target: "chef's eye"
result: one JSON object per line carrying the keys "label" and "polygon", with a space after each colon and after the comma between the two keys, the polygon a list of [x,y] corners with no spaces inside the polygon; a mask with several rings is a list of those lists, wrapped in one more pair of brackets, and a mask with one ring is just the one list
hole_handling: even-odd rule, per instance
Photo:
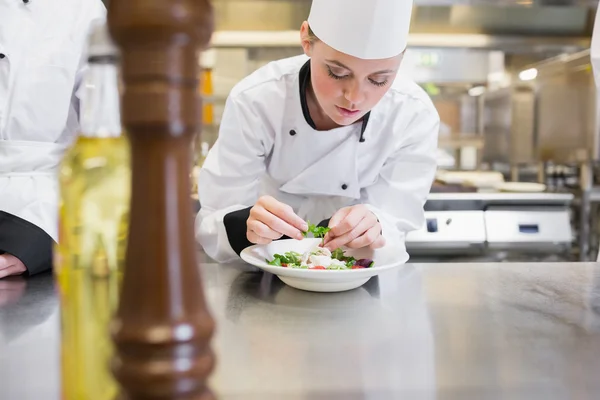
{"label": "chef's eye", "polygon": [[327,67],[328,75],[332,78],[338,80],[340,80],[344,79],[348,77],[348,75],[340,75],[334,74],[329,66]]}
{"label": "chef's eye", "polygon": [[369,81],[374,85],[380,87],[385,86],[388,82],[388,80],[387,79],[383,81],[379,81],[369,78]]}

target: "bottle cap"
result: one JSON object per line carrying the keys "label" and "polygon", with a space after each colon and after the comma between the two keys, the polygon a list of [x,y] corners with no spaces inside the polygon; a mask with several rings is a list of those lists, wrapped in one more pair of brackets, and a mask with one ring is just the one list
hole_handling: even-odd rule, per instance
{"label": "bottle cap", "polygon": [[95,23],[91,29],[88,41],[88,58],[109,57],[119,57],[119,50],[110,35],[106,21]]}

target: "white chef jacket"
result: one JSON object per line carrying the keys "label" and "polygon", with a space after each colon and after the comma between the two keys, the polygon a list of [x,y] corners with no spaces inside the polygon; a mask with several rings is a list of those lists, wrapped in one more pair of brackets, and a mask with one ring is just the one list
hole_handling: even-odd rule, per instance
{"label": "white chef jacket", "polygon": [[291,206],[301,218],[316,223],[326,220],[342,207],[364,203],[379,219],[387,245],[398,247],[398,257],[406,262],[405,237],[407,232],[420,228],[424,222],[424,205],[435,175],[437,141],[440,123],[439,116],[427,94],[415,83],[399,76],[386,94],[370,112],[365,122],[326,131],[316,131],[307,109],[304,89],[309,71],[309,58],[303,55],[269,63],[244,79],[235,86],[227,100],[217,141],[207,156],[198,177],[200,209],[196,219],[196,237],[209,257],[219,262],[234,261],[241,250],[249,245],[245,235],[249,210],[261,195],[269,195]]}
{"label": "white chef jacket", "polygon": [[0,0],[0,252],[8,252],[20,258],[32,273],[36,272],[34,264],[40,261],[34,253],[43,247],[45,251],[53,243],[38,246],[35,242],[47,237],[57,240],[58,186],[56,172],[64,151],[73,140],[78,130],[79,99],[75,95],[86,65],[84,51],[92,23],[106,20],[106,10],[101,0]]}
{"label": "white chef jacket", "polygon": [[[591,45],[590,54],[593,72],[594,74],[597,91],[596,97],[597,115],[596,121],[600,121],[600,9],[596,13],[595,23],[593,31]],[[600,262],[600,251],[597,257],[597,262]],[[596,127],[597,130],[600,129],[599,122]]]}

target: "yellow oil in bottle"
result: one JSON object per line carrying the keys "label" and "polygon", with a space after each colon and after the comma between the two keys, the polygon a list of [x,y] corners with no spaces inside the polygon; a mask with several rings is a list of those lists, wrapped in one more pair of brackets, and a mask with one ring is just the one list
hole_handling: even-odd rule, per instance
{"label": "yellow oil in bottle", "polygon": [[127,234],[130,192],[129,144],[125,136],[102,138],[81,136],[64,157],[60,172],[61,204],[59,215],[60,219],[60,240],[57,246],[58,254],[61,261],[55,270],[60,280],[63,273],[76,269],[83,269],[98,277],[105,277],[112,273],[123,271]]}
{"label": "yellow oil in bottle", "polygon": [[81,94],[81,131],[79,137],[63,158],[59,174],[61,201],[59,213],[59,239],[55,249],[55,273],[59,286],[61,305],[61,317],[62,399],[67,400],[111,400],[116,396],[117,388],[109,367],[113,351],[109,333],[109,323],[117,308],[127,240],[130,193],[130,152],[128,140],[121,129],[117,77],[116,54],[111,46],[105,26],[98,26],[93,31],[90,44],[89,68],[85,76]]}

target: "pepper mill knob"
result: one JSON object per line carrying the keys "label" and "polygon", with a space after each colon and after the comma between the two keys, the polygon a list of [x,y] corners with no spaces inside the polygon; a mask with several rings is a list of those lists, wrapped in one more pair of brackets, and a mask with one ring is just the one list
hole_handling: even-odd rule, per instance
{"label": "pepper mill knob", "polygon": [[126,262],[118,310],[110,328],[115,348],[112,371],[120,387],[120,397],[124,399],[213,399],[205,381],[214,368],[214,356],[209,345],[215,325],[205,303],[194,238],[190,180],[191,157],[189,149],[200,126],[201,108],[198,92],[199,52],[207,47],[213,28],[213,15],[209,0],[128,0],[111,2],[108,14],[109,30],[122,55],[122,74],[124,89],[122,108],[123,124],[131,144],[132,174],[131,211]]}

